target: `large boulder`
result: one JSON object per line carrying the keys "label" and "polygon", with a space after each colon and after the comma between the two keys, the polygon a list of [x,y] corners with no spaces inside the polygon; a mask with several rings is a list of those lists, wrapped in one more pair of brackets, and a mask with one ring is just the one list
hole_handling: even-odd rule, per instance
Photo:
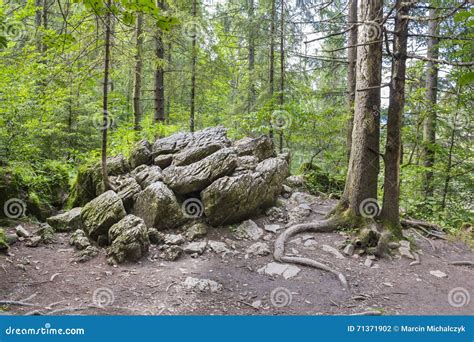
{"label": "large boulder", "polygon": [[222,127],[210,127],[194,133],[177,133],[165,138],[159,139],[153,144],[152,151],[153,157],[155,157],[164,154],[171,154],[176,153],[187,147],[189,148],[194,147],[199,147],[217,143],[228,147],[231,144],[226,135],[226,129]]}
{"label": "large boulder", "polygon": [[151,148],[151,144],[146,140],[142,140],[135,145],[134,145],[130,152],[129,162],[132,169],[136,168],[137,166],[145,164],[146,165],[151,164],[152,158]]}
{"label": "large boulder", "polygon": [[161,168],[155,165],[149,166],[142,165],[133,170],[131,174],[135,179],[142,189],[144,189],[155,182],[162,181],[163,177]]}
{"label": "large boulder", "polygon": [[118,176],[114,181],[115,190],[122,201],[125,208],[127,212],[131,210],[138,195],[142,190],[141,186],[137,182],[133,177]]}
{"label": "large boulder", "polygon": [[132,261],[138,261],[143,256],[148,253],[150,243],[147,228],[142,219],[133,215],[128,215],[110,228],[108,235],[110,246],[106,252],[110,263],[121,263],[127,260]]}
{"label": "large boulder", "polygon": [[237,167],[237,157],[232,148],[224,148],[197,162],[186,166],[171,166],[163,171],[164,181],[172,190],[178,194],[185,194],[202,190],[212,183],[213,181],[230,173]]}
{"label": "large boulder", "polygon": [[256,157],[261,161],[268,158],[275,157],[274,147],[272,139],[265,135],[263,135],[255,139],[247,137],[237,141],[233,145],[233,146],[239,156],[252,155]]}
{"label": "large boulder", "polygon": [[127,215],[121,199],[114,191],[109,190],[91,201],[84,206],[81,212],[81,217],[84,224],[84,229],[91,238],[96,241],[102,235],[107,236],[109,228]]}
{"label": "large boulder", "polygon": [[264,160],[257,165],[254,172],[247,173],[237,176],[223,177],[215,181],[211,185],[201,192],[201,196],[204,206],[204,212],[210,224],[215,226],[225,224],[237,222],[250,217],[255,214],[261,209],[265,209],[273,204],[281,191],[283,181],[287,177],[289,169],[287,161],[283,158],[277,157]]}
{"label": "large boulder", "polygon": [[172,165],[179,166],[183,166],[191,164],[200,160],[210,155],[223,147],[221,144],[213,143],[212,144],[196,147],[191,148],[187,148],[181,152],[178,153],[173,156],[173,160]]}
{"label": "large boulder", "polygon": [[56,232],[65,232],[72,231],[83,228],[83,225],[81,217],[81,213],[82,207],[78,207],[70,210],[66,212],[50,217],[46,220],[49,225],[53,227]]}
{"label": "large boulder", "polygon": [[139,193],[134,208],[134,214],[142,218],[144,221],[147,227],[153,227],[159,229],[166,229],[178,227],[187,220],[181,207],[172,191],[162,182],[155,182]]}

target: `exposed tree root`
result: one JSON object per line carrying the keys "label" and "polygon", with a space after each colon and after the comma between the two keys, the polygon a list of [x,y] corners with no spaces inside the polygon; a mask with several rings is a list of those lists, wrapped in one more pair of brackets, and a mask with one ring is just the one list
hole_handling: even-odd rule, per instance
{"label": "exposed tree root", "polygon": [[458,266],[474,266],[474,262],[470,261],[466,261],[462,260],[463,261],[452,261],[447,264]]}
{"label": "exposed tree root", "polygon": [[0,300],[0,305],[8,305],[25,306],[33,306],[35,305],[31,303],[27,303],[22,301],[16,301],[4,300]]}
{"label": "exposed tree root", "polygon": [[350,315],[352,316],[379,316],[383,314],[379,311],[373,310],[370,311],[366,311],[358,313],[354,313]]}
{"label": "exposed tree root", "polygon": [[420,233],[415,229],[414,228],[410,228],[411,230],[419,236],[427,241],[431,246],[434,252],[435,250],[436,252],[436,248],[434,244],[431,240]]}
{"label": "exposed tree root", "polygon": [[290,237],[303,232],[331,232],[337,229],[337,227],[345,222],[345,220],[334,218],[311,223],[298,224],[291,226],[278,236],[275,242],[274,251],[274,257],[275,261],[297,264],[311,267],[327,271],[337,276],[344,288],[348,289],[349,287],[347,280],[343,274],[324,264],[308,258],[302,257],[290,257],[284,255],[285,243]]}
{"label": "exposed tree root", "polygon": [[414,258],[415,256],[415,261],[412,262],[408,265],[412,266],[421,264],[421,260],[419,254],[415,252],[414,254],[413,252]]}
{"label": "exposed tree root", "polygon": [[441,227],[435,224],[429,223],[424,221],[409,219],[403,219],[402,221],[401,219],[401,224],[406,228],[415,228],[423,231],[428,236],[432,236],[441,239],[446,240],[446,236],[443,236],[442,229]]}

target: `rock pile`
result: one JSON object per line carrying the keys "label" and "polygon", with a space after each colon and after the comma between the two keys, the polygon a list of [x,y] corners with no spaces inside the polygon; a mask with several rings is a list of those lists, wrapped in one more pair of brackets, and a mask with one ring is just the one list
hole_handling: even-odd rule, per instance
{"label": "rock pile", "polygon": [[[103,191],[99,164],[79,171],[71,203],[78,205],[72,211],[49,218],[48,222],[59,231],[82,229],[90,240],[100,245],[107,245],[109,260],[119,263],[128,260],[137,260],[147,252],[150,240],[160,240],[160,230],[172,229],[188,224],[195,228],[188,230],[189,234],[199,236],[203,229],[199,224],[207,223],[214,226],[218,226],[242,221],[273,205],[281,191],[289,170],[289,158],[287,154],[276,155],[270,138],[263,136],[255,139],[247,138],[232,142],[227,137],[224,127],[215,127],[192,133],[179,133],[157,140],[153,144],[146,141],[139,142],[132,150],[128,160],[122,155],[109,158],[107,164],[113,190]],[[73,243],[84,247],[83,237],[80,242]]]}

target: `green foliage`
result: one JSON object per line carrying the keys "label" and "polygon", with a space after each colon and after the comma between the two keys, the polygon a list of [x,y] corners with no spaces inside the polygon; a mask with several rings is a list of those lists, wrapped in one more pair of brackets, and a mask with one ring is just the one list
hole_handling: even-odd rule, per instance
{"label": "green foliage", "polygon": [[1,227],[0,230],[0,251],[6,250],[8,249],[8,245],[6,241],[6,238],[4,230]]}
{"label": "green foliage", "polygon": [[324,172],[321,168],[315,165],[308,163],[303,163],[300,167],[299,172],[304,176],[307,185],[309,189],[312,193],[321,193],[341,195],[344,189],[344,179],[336,178],[333,173],[328,173]]}

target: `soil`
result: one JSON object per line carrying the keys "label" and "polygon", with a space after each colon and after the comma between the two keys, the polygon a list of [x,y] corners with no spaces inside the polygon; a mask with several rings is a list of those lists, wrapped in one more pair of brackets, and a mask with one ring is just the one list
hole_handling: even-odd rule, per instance
{"label": "soil", "polygon": [[[427,240],[410,231],[405,231],[421,250],[421,264],[408,266],[413,260],[398,256],[375,260],[371,268],[365,265],[366,256],[337,258],[320,248],[324,244],[340,249],[348,236],[345,232],[312,235],[315,242],[314,246],[306,246],[298,240],[288,244],[286,251],[321,261],[344,273],[350,285],[350,291],[344,290],[338,280],[331,273],[303,267],[297,275],[290,279],[258,273],[258,269],[273,261],[272,256],[245,256],[245,249],[255,241],[236,240],[229,228],[211,228],[206,239],[226,242],[237,253],[217,254],[208,250],[196,258],[186,255],[175,261],[165,261],[156,257],[159,253],[157,246],[151,246],[148,256],[140,262],[112,266],[107,264],[104,249],[96,258],[84,263],[71,262],[75,251],[68,243],[70,233],[57,234],[57,242],[51,245],[42,244],[35,248],[25,246],[25,242],[18,242],[10,247],[10,255],[0,255],[0,300],[25,301],[31,306],[7,305],[0,307],[4,314],[22,315],[33,314],[151,315],[344,315],[376,310],[379,314],[402,315],[465,315],[474,313],[474,299],[464,301],[463,306],[450,305],[449,292],[456,288],[463,288],[468,299],[473,292],[474,274],[472,266],[451,266],[448,262],[463,260],[474,261],[474,253],[463,242],[431,239],[434,249]],[[224,286],[220,292],[210,293],[186,289],[182,284],[188,276],[216,281]],[[333,207],[335,201],[322,199],[311,205],[313,212],[307,221],[319,220]],[[272,304],[271,293],[278,288],[288,289],[292,296],[288,305],[279,307]],[[109,301],[101,306],[94,305],[93,296],[100,291],[107,291]],[[272,248],[276,235],[268,232],[264,241]],[[448,277],[439,278],[429,273],[438,270],[444,272]],[[262,227],[266,217],[259,217],[254,220]],[[29,231],[34,231],[34,225],[22,223]]]}

